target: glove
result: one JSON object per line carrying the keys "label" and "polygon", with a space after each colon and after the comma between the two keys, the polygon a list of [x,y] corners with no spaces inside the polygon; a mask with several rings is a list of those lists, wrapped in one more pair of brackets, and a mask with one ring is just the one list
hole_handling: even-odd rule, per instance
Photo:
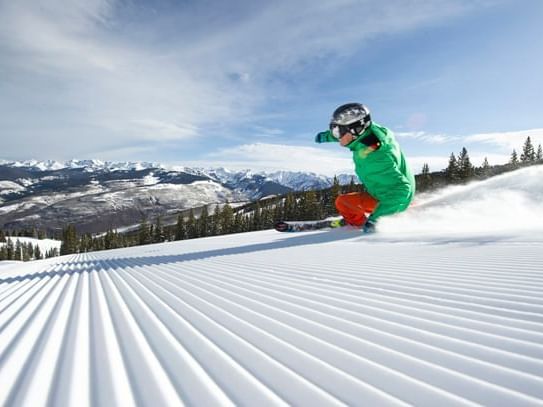
{"label": "glove", "polygon": [[320,132],[316,135],[315,140],[316,143],[323,143],[329,141],[329,131],[322,131],[324,132]]}
{"label": "glove", "polygon": [[376,222],[369,219],[368,219],[362,228],[363,233],[371,234],[376,232]]}

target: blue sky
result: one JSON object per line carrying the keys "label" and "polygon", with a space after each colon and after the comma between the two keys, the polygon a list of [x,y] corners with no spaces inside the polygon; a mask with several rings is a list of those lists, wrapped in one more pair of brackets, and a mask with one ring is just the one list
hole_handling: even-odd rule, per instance
{"label": "blue sky", "polygon": [[68,3],[41,0],[0,1],[0,159],[94,159],[120,161],[152,161],[175,165],[264,169],[308,170],[328,174],[353,170],[348,151],[336,145],[314,145],[314,133],[326,128],[332,111],[343,102],[358,101],[369,106],[375,121],[393,129],[415,172],[427,161],[433,171],[444,167],[450,154],[466,146],[476,166],[487,156],[491,164],[506,161],[514,147],[519,150],[528,134],[536,145],[543,142],[543,1],[481,0],[297,1],[212,1],[73,0]]}

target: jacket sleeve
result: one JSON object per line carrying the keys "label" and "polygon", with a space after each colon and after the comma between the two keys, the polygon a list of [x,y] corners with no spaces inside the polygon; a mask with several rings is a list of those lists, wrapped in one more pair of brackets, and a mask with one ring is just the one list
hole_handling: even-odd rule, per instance
{"label": "jacket sleeve", "polygon": [[[405,210],[409,205],[411,201],[413,192],[411,182],[400,170],[394,156],[389,152],[382,152],[372,168],[372,172],[368,176],[378,180],[379,185],[374,194],[379,203],[377,207],[370,217],[371,220],[375,220],[381,216],[396,213]],[[379,154],[379,152],[375,152],[374,154]]]}
{"label": "jacket sleeve", "polygon": [[325,130],[327,131],[320,132],[316,135],[315,140],[316,143],[333,142],[338,142],[338,138],[337,140],[332,134],[330,130]]}

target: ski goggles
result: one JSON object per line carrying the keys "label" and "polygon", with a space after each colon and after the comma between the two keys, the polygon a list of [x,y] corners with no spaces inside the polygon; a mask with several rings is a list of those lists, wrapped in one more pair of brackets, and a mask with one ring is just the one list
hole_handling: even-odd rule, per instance
{"label": "ski goggles", "polygon": [[348,126],[338,125],[340,124],[331,123],[330,125],[330,129],[333,136],[335,138],[339,140],[340,139],[348,133],[350,133],[350,130]]}

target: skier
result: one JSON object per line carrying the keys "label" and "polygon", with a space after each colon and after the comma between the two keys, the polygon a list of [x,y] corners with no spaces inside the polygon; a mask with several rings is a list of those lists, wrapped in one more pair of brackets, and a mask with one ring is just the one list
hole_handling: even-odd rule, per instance
{"label": "skier", "polygon": [[352,151],[356,174],[368,192],[343,194],[338,196],[335,202],[336,208],[346,223],[362,228],[364,232],[371,233],[375,231],[375,224],[379,217],[400,212],[408,208],[414,196],[415,190],[415,179],[407,164],[398,144],[390,130],[373,122],[368,107],[358,103],[348,103],[337,108],[334,112],[329,126],[329,130],[318,133],[315,139],[316,143],[331,142],[339,142],[341,146],[348,148]]}

